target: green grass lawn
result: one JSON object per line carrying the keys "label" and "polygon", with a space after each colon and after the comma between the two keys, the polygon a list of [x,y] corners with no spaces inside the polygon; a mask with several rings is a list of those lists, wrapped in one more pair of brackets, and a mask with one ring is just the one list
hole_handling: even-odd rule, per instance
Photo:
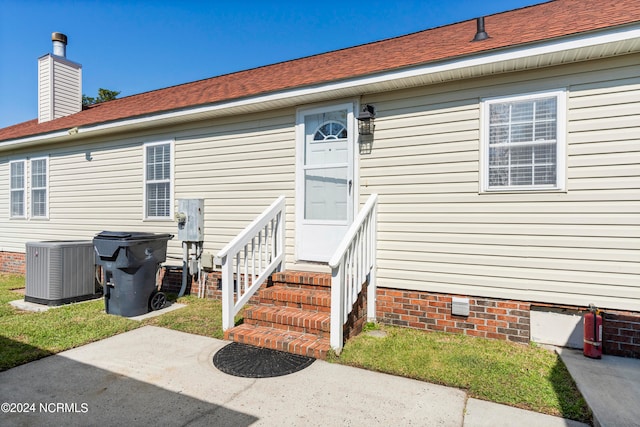
{"label": "green grass lawn", "polygon": [[163,327],[189,333],[221,339],[223,338],[222,321],[222,307],[220,301],[209,299],[200,299],[194,296],[185,296],[178,299],[178,302],[188,305],[180,310],[169,312],[160,316],[145,320],[145,324]]}
{"label": "green grass lawn", "polygon": [[[526,346],[499,341],[384,326],[385,337],[374,337],[364,333],[347,342],[340,357],[332,357],[330,361],[463,389],[472,397],[586,422],[590,421],[591,415],[566,368],[556,354],[533,345]],[[221,306],[219,301],[188,296],[177,299],[187,307],[140,322],[105,314],[102,300],[67,305],[39,313],[18,311],[7,303],[23,297],[11,289],[24,287],[24,276],[0,275],[0,371],[78,346],[134,329],[143,325],[152,325],[222,339]],[[236,320],[241,322],[241,313]]]}

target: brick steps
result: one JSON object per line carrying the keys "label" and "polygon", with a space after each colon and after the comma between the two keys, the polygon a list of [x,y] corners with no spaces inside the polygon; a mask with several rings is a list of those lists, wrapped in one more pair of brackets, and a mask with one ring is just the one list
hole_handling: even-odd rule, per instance
{"label": "brick steps", "polygon": [[244,314],[244,323],[225,332],[225,339],[237,342],[325,360],[330,349],[329,339],[330,331],[330,288],[331,278],[330,274],[294,272],[273,273],[268,286],[258,291],[258,304],[246,307]]}
{"label": "brick steps", "polygon": [[311,289],[331,289],[331,275],[328,273],[319,273],[291,271],[286,271],[284,272],[274,273],[271,277],[271,282],[275,285],[283,285],[291,288],[295,287]]}
{"label": "brick steps", "polygon": [[291,353],[321,359],[326,359],[330,347],[329,340],[318,338],[316,335],[298,332],[281,330],[273,328],[260,327],[244,324],[228,330],[225,334],[226,339],[237,342]]}
{"label": "brick steps", "polygon": [[262,290],[259,297],[261,304],[295,308],[316,311],[330,312],[330,293],[325,290],[297,289],[279,285]]}
{"label": "brick steps", "polygon": [[255,306],[246,309],[244,324],[268,327],[317,335],[320,337],[329,337],[330,327],[330,314],[322,312],[317,312],[288,308],[283,308],[267,306]]}

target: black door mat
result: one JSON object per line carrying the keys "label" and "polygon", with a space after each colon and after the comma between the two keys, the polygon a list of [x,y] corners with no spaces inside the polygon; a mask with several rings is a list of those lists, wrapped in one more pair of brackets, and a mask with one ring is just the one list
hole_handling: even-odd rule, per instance
{"label": "black door mat", "polygon": [[219,350],[213,357],[213,363],[216,368],[223,372],[234,376],[250,378],[266,378],[287,375],[301,370],[311,365],[316,359],[307,357],[269,349],[233,342]]}

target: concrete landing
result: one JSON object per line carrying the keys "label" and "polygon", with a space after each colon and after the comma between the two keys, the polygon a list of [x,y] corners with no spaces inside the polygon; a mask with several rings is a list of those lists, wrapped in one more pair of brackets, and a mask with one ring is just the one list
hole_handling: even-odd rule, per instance
{"label": "concrete landing", "polygon": [[603,355],[602,359],[591,359],[584,356],[581,350],[560,348],[555,349],[565,364],[593,413],[594,427],[636,427],[640,425],[640,359],[634,359]]}
{"label": "concrete landing", "polygon": [[[10,305],[20,310],[34,312],[44,312],[53,309],[63,307],[70,304],[64,304],[55,306],[51,306],[29,302],[23,300],[16,300],[8,302]],[[129,317],[129,319],[139,321],[149,318],[156,317],[163,314],[185,307],[185,304],[175,303],[168,303],[163,309],[154,311],[134,317]],[[96,299],[72,303],[73,304],[78,304],[93,301]]]}

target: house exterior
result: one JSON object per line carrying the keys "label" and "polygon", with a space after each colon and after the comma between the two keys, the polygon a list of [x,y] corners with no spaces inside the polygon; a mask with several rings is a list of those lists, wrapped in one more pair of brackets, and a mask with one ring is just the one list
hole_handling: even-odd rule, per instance
{"label": "house exterior", "polygon": [[[524,342],[551,334],[563,321],[552,316],[578,314],[592,303],[605,312],[605,353],[640,357],[640,4],[636,1],[559,0],[484,17],[487,39],[473,41],[478,29],[476,19],[364,45],[113,100],[67,115],[37,119],[0,130],[0,271],[23,272],[26,241],[88,239],[104,229],[175,233],[177,199],[204,198],[205,225],[204,254],[216,254],[277,197],[286,196],[285,268],[289,270],[327,271],[326,263],[369,195],[378,194],[376,318],[397,325]],[[375,107],[374,135],[358,136],[358,116],[365,106]],[[463,317],[450,313],[454,296],[468,305],[469,314]],[[180,258],[180,241],[170,241],[169,254]],[[70,69],[77,69],[75,62],[57,58]],[[566,335],[578,327],[569,320]]]}

